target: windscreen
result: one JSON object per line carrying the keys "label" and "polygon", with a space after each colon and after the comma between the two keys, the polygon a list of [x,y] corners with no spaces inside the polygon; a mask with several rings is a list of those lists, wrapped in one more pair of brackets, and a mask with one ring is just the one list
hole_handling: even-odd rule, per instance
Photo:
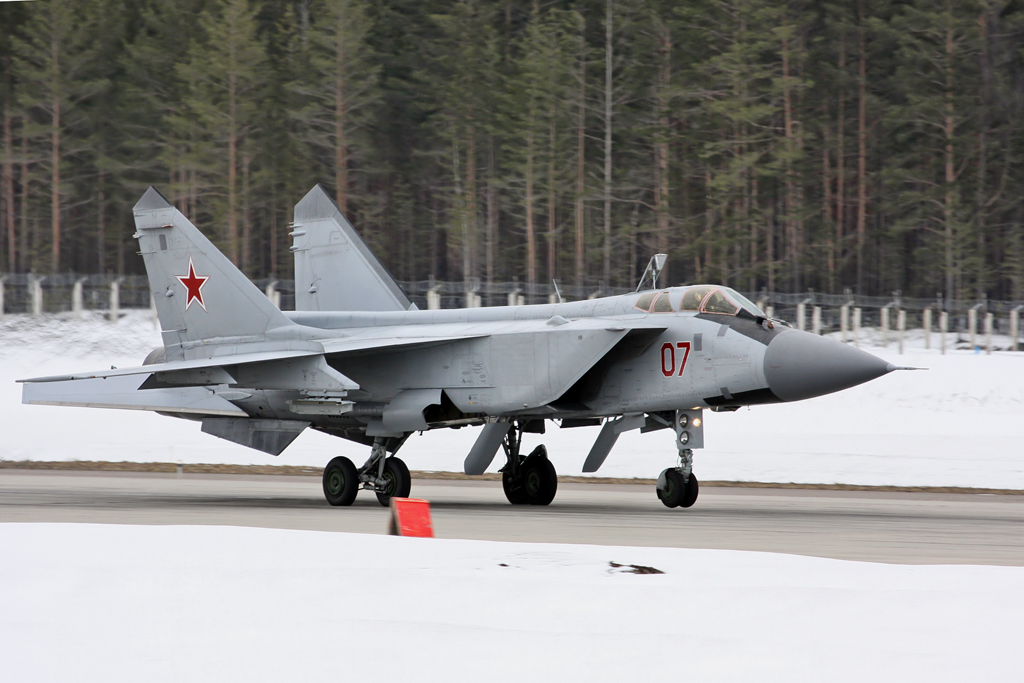
{"label": "windscreen", "polygon": [[764,313],[752,302],[741,294],[730,288],[723,287],[722,290],[725,294],[742,308],[753,315],[759,317],[766,317]]}
{"label": "windscreen", "polygon": [[721,289],[717,289],[706,299],[702,307],[702,312],[716,314],[734,315],[738,313],[739,309],[739,305],[730,300]]}

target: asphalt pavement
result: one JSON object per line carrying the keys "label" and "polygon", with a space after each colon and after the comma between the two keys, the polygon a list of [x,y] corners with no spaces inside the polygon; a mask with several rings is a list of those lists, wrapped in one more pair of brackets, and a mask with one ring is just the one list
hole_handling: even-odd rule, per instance
{"label": "asphalt pavement", "polygon": [[[412,496],[429,500],[437,537],[488,540],[727,549],[779,552],[843,559],[916,564],[987,564],[1024,566],[1024,496],[754,488],[704,487],[694,508],[667,509],[656,499],[653,487],[621,484],[562,484],[550,507],[512,506],[506,502],[499,482],[414,479]],[[319,478],[305,476],[231,475],[0,470],[0,522],[48,522],[228,525],[384,534],[391,514],[364,490],[350,508],[332,508],[324,501]]]}

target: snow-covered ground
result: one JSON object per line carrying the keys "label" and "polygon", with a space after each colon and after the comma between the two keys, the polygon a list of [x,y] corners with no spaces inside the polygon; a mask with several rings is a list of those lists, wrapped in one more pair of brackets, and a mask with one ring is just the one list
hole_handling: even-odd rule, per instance
{"label": "snow-covered ground", "polygon": [[[886,346],[867,346],[868,337],[880,344],[877,333],[865,331],[862,347],[897,364],[929,368],[928,372],[897,372],[847,391],[799,403],[756,407],[732,413],[706,414],[706,448],[696,454],[695,471],[702,480],[714,480],[924,486],[957,486],[1024,489],[1024,352],[997,351],[991,355],[953,348],[955,336],[950,334],[947,355],[938,353],[938,334],[932,334],[932,350],[925,350],[920,330],[907,335],[904,354],[899,356],[894,339]],[[341,453],[361,464],[367,454],[364,447],[308,430],[277,459],[201,433],[197,424],[140,412],[80,409],[21,405],[18,378],[139,364],[148,351],[161,343],[149,312],[131,312],[114,325],[93,313],[83,320],[53,314],[39,319],[13,314],[0,319],[0,460],[67,460],[306,465],[320,466]],[[651,478],[675,462],[672,436],[667,430],[644,435],[634,432],[624,434],[598,476]],[[468,428],[415,435],[403,448],[402,456],[413,470],[458,471],[479,430]],[[598,428],[557,429],[550,423],[547,435],[526,435],[526,448],[544,441],[559,473],[578,474]],[[996,339],[997,347],[1007,348],[1008,339]]]}
{"label": "snow-covered ground", "polygon": [[[712,681],[1019,681],[1024,625],[1024,567],[888,565],[739,551],[506,543],[244,528],[95,525],[0,524],[0,680],[24,682],[68,680],[83,682],[390,680],[441,681],[640,681],[662,679]],[[655,567],[665,574],[635,575],[609,563]]]}

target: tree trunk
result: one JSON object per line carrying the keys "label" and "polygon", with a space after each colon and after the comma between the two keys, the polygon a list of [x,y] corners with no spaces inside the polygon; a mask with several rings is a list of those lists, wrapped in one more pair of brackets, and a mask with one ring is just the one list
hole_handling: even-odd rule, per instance
{"label": "tree trunk", "polygon": [[845,32],[841,35],[839,60],[840,82],[838,100],[837,127],[836,180],[834,240],[833,247],[833,259],[836,264],[836,274],[832,282],[832,291],[835,292],[838,278],[838,273],[842,266],[843,252],[843,244],[845,237],[844,223],[845,217],[845,106],[846,37]]}
{"label": "tree trunk", "polygon": [[35,256],[30,254],[29,245],[30,234],[28,217],[29,207],[30,181],[29,170],[30,166],[29,157],[29,143],[27,133],[23,124],[21,134],[21,170],[20,174],[21,182],[19,247],[18,252],[20,256],[20,270],[25,273],[32,267]]}
{"label": "tree trunk", "polygon": [[229,57],[230,61],[228,77],[228,221],[228,231],[231,259],[236,266],[240,264],[239,241],[237,219],[237,184],[238,148],[240,140],[238,103],[238,74],[235,68],[236,63],[235,52],[236,47],[233,43],[230,47]]}
{"label": "tree trunk", "polygon": [[860,0],[858,4],[859,26],[859,50],[858,83],[859,108],[858,117],[858,167],[857,176],[858,196],[856,226],[856,290],[858,294],[863,294],[864,276],[864,247],[866,239],[866,210],[867,206],[866,177],[866,137],[867,133],[866,96],[866,47],[864,1]]}
{"label": "tree trunk", "polygon": [[552,282],[556,276],[556,197],[555,170],[555,155],[556,147],[555,134],[554,115],[553,112],[549,122],[548,176],[547,237],[547,281]]}
{"label": "tree trunk", "polygon": [[[793,164],[795,154],[793,109],[792,104],[792,91],[790,81],[790,53],[788,31],[783,34],[782,45],[783,103],[784,115],[784,133],[786,153],[785,166],[784,226],[791,269],[790,278],[791,285],[797,292],[799,287],[799,238],[797,234],[795,186],[796,182]],[[788,30],[788,26],[783,26],[784,31]]]}
{"label": "tree trunk", "polygon": [[242,272],[252,275],[252,226],[250,180],[250,170],[252,155],[244,151],[242,165]]}
{"label": "tree trunk", "polygon": [[526,213],[527,259],[526,268],[527,283],[532,287],[536,282],[536,240],[534,220],[534,150],[535,144],[534,140],[533,123],[532,120],[529,124],[531,128],[528,134],[527,142],[526,175],[525,181],[526,185],[525,207]]}
{"label": "tree trunk", "polygon": [[269,254],[270,276],[272,280],[279,276],[278,255],[278,242],[279,238],[278,229],[278,213],[277,194],[278,188],[277,183],[271,183],[271,202],[269,234]]}
{"label": "tree trunk", "polygon": [[988,5],[984,2],[978,20],[979,33],[981,37],[979,53],[981,80],[980,106],[978,113],[978,171],[975,203],[978,258],[976,276],[977,298],[981,299],[986,298],[987,272],[986,218],[987,158],[987,139],[991,102],[991,75],[990,44],[988,26]]}
{"label": "tree trunk", "polygon": [[954,252],[955,248],[954,213],[954,185],[955,179],[954,156],[954,136],[955,130],[954,107],[954,40],[951,9],[949,1],[947,0],[946,13],[947,23],[945,41],[946,58],[945,71],[945,106],[944,129],[945,140],[944,161],[945,170],[944,179],[946,188],[944,197],[943,212],[945,236],[946,296],[950,299],[955,298],[954,277]]}
{"label": "tree trunk", "polygon": [[[656,225],[656,253],[667,253],[669,249],[669,225],[670,207],[669,184],[669,140],[671,133],[671,126],[666,95],[670,86],[672,41],[670,31],[663,25],[659,25],[657,32],[659,67],[658,77],[657,102],[659,127],[657,138],[655,142],[656,172],[655,199]],[[669,274],[669,263],[667,259],[660,276],[664,282],[668,282]]]}
{"label": "tree trunk", "polygon": [[348,155],[345,123],[347,111],[347,101],[345,95],[345,55],[343,13],[339,13],[339,24],[337,28],[336,37],[335,112],[335,168],[336,202],[342,214],[347,214],[348,190]]}
{"label": "tree trunk", "polygon": [[613,27],[612,0],[606,0],[606,48],[605,71],[605,102],[604,177],[603,198],[604,202],[603,225],[604,235],[602,281],[602,289],[607,291],[610,285],[611,245],[612,238],[611,221],[612,163],[613,64]]}
{"label": "tree trunk", "polygon": [[585,166],[585,124],[586,102],[586,44],[585,39],[581,39],[579,86],[579,98],[577,118],[577,155],[575,213],[575,285],[582,288],[585,274],[585,224],[584,220]]}
{"label": "tree trunk", "polygon": [[[822,177],[822,220],[823,226],[827,233],[828,252],[826,257],[829,283],[829,291],[834,291],[835,281],[835,254],[834,233],[830,230],[832,221],[831,170],[827,125],[823,125],[821,145]],[[826,120],[827,111],[823,111],[822,121]],[[827,108],[823,104],[823,109]]]}
{"label": "tree trunk", "polygon": [[106,212],[106,198],[104,190],[106,178],[106,173],[101,171],[98,175],[97,186],[98,186],[97,201],[97,237],[96,244],[97,272],[101,273],[105,272],[105,246],[106,238],[105,234]]}
{"label": "tree trunk", "polygon": [[498,209],[497,202],[497,186],[493,135],[488,137],[488,169],[487,192],[487,224],[486,261],[486,278],[488,285],[493,284],[495,276],[495,269],[494,256],[497,239]]}
{"label": "tree trunk", "polygon": [[237,156],[238,138],[235,132],[235,122],[232,117],[231,126],[231,131],[229,135],[228,174],[228,234],[229,248],[232,262],[238,265],[240,261],[239,238],[237,220]]}
{"label": "tree trunk", "polygon": [[3,176],[3,198],[4,216],[6,231],[8,270],[11,274],[17,272],[18,257],[16,245],[15,210],[13,148],[12,118],[9,105],[5,107],[4,122],[4,153]]}
{"label": "tree trunk", "polygon": [[[60,180],[61,182],[60,164],[61,156],[60,152],[61,138],[61,106],[60,99],[54,95],[53,104],[53,111],[51,124],[51,270],[55,273],[60,271],[61,218],[60,214],[61,202]],[[55,69],[57,63],[56,42],[54,40],[54,59]]]}
{"label": "tree trunk", "polygon": [[475,148],[475,130],[471,125],[467,130],[466,189],[466,206],[467,230],[466,239],[463,245],[463,262],[464,278],[468,280],[476,276],[476,266],[477,214],[477,178]]}

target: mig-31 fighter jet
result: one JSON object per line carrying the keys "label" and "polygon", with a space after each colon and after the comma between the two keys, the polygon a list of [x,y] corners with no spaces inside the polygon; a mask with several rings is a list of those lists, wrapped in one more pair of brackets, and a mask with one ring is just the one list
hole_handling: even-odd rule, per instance
{"label": "mig-31 fighter jet", "polygon": [[[698,496],[698,481],[692,470],[694,450],[704,447],[702,410],[728,411],[743,406],[807,399],[857,385],[897,369],[874,355],[771,319],[744,297],[728,287],[712,285],[642,289],[632,294],[557,304],[422,311],[413,306],[319,185],[296,204],[292,229],[297,311],[281,311],[184,216],[153,187],[133,207],[138,238],[162,330],[163,343],[137,367],[24,380],[24,403],[149,410],[200,422],[203,432],[278,456],[306,428],[365,444],[371,453],[361,468],[345,457],[332,458],[323,472],[323,491],[330,505],[350,506],[361,488],[373,491],[382,504],[410,494],[410,473],[397,453],[413,433],[472,425],[483,426],[463,465],[467,475],[481,475],[501,448],[507,461],[501,469],[504,492],[511,504],[549,505],[555,496],[558,478],[543,445],[526,455],[520,452],[523,433],[543,433],[547,419],[566,427],[602,426],[582,469],[597,472],[622,432],[664,430],[674,435],[673,466],[662,471],[655,490],[667,507],[690,507]],[[665,256],[657,255],[641,283],[655,284]]]}

